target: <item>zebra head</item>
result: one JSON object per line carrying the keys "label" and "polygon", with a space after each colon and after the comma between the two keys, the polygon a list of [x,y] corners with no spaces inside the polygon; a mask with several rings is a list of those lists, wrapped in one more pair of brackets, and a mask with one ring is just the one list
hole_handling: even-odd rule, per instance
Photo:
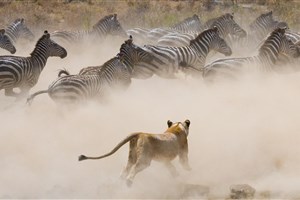
{"label": "zebra head", "polygon": [[295,58],[300,56],[299,48],[289,39],[287,37],[285,34],[285,29],[280,28],[276,28],[270,35],[266,40],[259,50],[259,55],[267,57],[274,63],[277,59],[280,53],[288,57],[293,57]]}
{"label": "zebra head", "polygon": [[227,13],[215,19],[212,19],[210,20],[206,23],[210,29],[216,26],[218,28],[220,35],[222,38],[226,38],[228,35],[229,34],[238,38],[241,38],[246,37],[247,34],[245,30],[243,29],[234,21],[233,14]]}
{"label": "zebra head", "polygon": [[114,15],[109,15],[99,20],[93,27],[92,31],[97,34],[101,36],[111,35],[115,35],[123,37],[127,37],[127,33],[126,32],[122,27],[120,23],[117,18],[117,14],[112,14]]}
{"label": "zebra head", "polygon": [[57,44],[57,43],[50,39],[50,35],[47,30],[45,30],[43,35],[38,41],[36,45],[36,48],[39,48],[41,52],[42,51],[46,52],[47,55],[51,57],[56,57],[65,58],[67,55],[67,51],[61,46]]}
{"label": "zebra head", "polygon": [[6,30],[6,34],[10,37],[13,42],[17,42],[15,41],[20,37],[21,37],[27,40],[32,41],[34,40],[34,36],[33,34],[25,24],[25,20],[22,18],[18,18],[20,19],[16,19],[13,23],[8,26]]}
{"label": "zebra head", "polygon": [[195,39],[190,41],[190,45],[191,47],[193,46],[198,49],[203,49],[200,51],[208,51],[205,53],[209,53],[210,50],[214,50],[225,55],[225,56],[229,56],[232,54],[232,50],[231,49],[223,38],[220,37],[219,32],[217,27],[212,27],[214,28],[208,29],[199,34]]}
{"label": "zebra head", "polygon": [[249,27],[250,29],[250,34],[253,38],[254,36],[259,40],[260,40],[264,38],[272,31],[277,28],[288,28],[288,24],[285,22],[281,22],[274,20],[273,15],[272,16],[273,12],[271,10],[270,12],[264,13],[259,16],[255,21],[251,23]]}
{"label": "zebra head", "polygon": [[118,55],[119,58],[126,66],[131,68],[131,70],[133,69],[134,65],[142,63],[149,63],[154,57],[149,53],[133,43],[133,39],[131,35],[130,34],[130,38],[123,43],[120,48],[120,51]]}
{"label": "zebra head", "polygon": [[0,31],[0,47],[8,51],[12,54],[14,54],[16,51],[16,49],[12,43],[7,35],[5,35],[5,31],[6,30],[2,29]]}
{"label": "zebra head", "polygon": [[233,13],[231,14],[227,13],[226,15],[225,13],[225,20],[226,18],[225,23],[227,24],[226,28],[230,35],[235,36],[238,38],[243,38],[247,36],[247,35],[246,31],[239,26],[240,25],[236,23],[234,19],[234,15]]}

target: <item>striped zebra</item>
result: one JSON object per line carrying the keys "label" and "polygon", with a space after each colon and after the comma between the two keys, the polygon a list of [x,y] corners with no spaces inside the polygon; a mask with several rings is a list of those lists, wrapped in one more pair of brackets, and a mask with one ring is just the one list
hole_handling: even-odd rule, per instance
{"label": "striped zebra", "polygon": [[[66,50],[50,39],[50,35],[46,30],[43,35],[37,42],[35,48],[29,57],[7,56],[0,56],[0,90],[3,89],[5,90],[5,96],[12,96],[20,99],[23,95],[27,95],[30,89],[36,84],[41,73],[46,64],[48,57],[52,56],[59,57],[63,58],[67,56]],[[17,93],[12,90],[15,88],[20,88],[20,93]]]}
{"label": "striped zebra", "polygon": [[235,79],[237,75],[246,70],[250,71],[269,72],[274,71],[274,66],[280,54],[284,54],[293,57],[299,57],[300,53],[297,47],[291,40],[286,37],[285,33],[285,29],[278,28],[273,31],[260,48],[258,56],[237,58],[221,59],[217,60],[204,67],[203,74],[204,79],[211,81],[215,78],[223,77],[227,77]]}
{"label": "striped zebra", "polygon": [[30,104],[37,95],[47,92],[51,99],[60,104],[71,103],[77,103],[93,99],[102,101],[101,100],[107,96],[107,93],[114,89],[124,89],[128,88],[131,82],[131,75],[136,63],[143,62],[150,62],[153,57],[139,47],[133,44],[132,37],[121,45],[119,54],[115,57],[106,62],[100,66],[88,67],[81,70],[79,74],[73,75],[69,75],[67,71],[62,71],[58,74],[66,74],[66,76],[62,76],[52,83],[47,90],[38,91],[30,96],[27,101]]}
{"label": "striped zebra", "polygon": [[198,16],[198,15],[195,14],[191,17],[189,17],[178,23],[170,27],[164,28],[156,28],[152,29],[140,28],[136,28],[128,30],[127,31],[127,35],[131,35],[135,38],[136,38],[144,44],[156,44],[158,39],[163,36],[170,33],[179,32],[184,33],[193,31],[198,33],[202,30],[203,30],[202,24]]}
{"label": "striped zebra", "polygon": [[[217,27],[219,31],[220,36],[224,39],[227,40],[228,35],[236,36],[238,38],[242,38],[246,36],[247,34],[245,30],[244,30],[235,22],[233,18],[234,18],[233,14],[228,13],[216,18],[214,18],[209,20],[203,25],[203,29],[206,28],[210,28]],[[164,36],[159,39],[157,44],[163,46],[176,46],[178,47],[183,46],[187,46],[191,40],[195,38],[200,33],[198,32],[191,32],[187,33],[171,33]]]}
{"label": "striped zebra", "polygon": [[286,33],[287,37],[291,39],[293,42],[294,43],[298,43],[300,40],[300,33],[299,32],[295,32],[291,30],[287,30]]}
{"label": "striped zebra", "polygon": [[52,38],[65,44],[70,44],[79,43],[87,40],[91,40],[102,39],[109,35],[125,37],[127,37],[127,35],[125,31],[122,27],[120,23],[117,18],[117,14],[113,14],[104,17],[101,19],[93,26],[91,30],[66,31],[55,31],[51,34],[51,38]]}
{"label": "striped zebra", "polygon": [[[230,36],[229,38],[231,46],[236,52],[239,52],[243,54],[243,55],[247,55],[253,52],[253,50],[257,50],[257,46],[260,46],[260,43],[263,43],[270,33],[277,28],[288,28],[288,24],[286,22],[276,21],[273,17],[273,13],[272,11],[265,13],[262,14],[253,21],[249,26],[249,32],[246,38],[239,38],[235,36]],[[241,48],[239,47],[247,47],[247,49],[244,48],[243,51],[237,51]]]}
{"label": "striped zebra", "polygon": [[265,38],[271,32],[275,29],[278,28],[288,28],[288,24],[286,22],[282,22],[274,20],[272,11],[266,13],[264,13],[260,15],[257,19],[250,24],[249,29],[249,36],[251,37],[251,41],[252,43],[255,38],[257,42],[259,42]]}
{"label": "striped zebra", "polygon": [[138,64],[135,68],[133,75],[134,78],[144,79],[149,78],[154,74],[164,78],[176,78],[176,73],[181,70],[186,73],[190,73],[194,72],[199,73],[204,65],[207,56],[210,51],[213,50],[217,51],[227,56],[231,55],[232,53],[231,49],[227,44],[219,35],[218,29],[215,26],[214,28],[206,30],[199,34],[195,39],[190,41],[190,45],[183,47],[167,47],[147,45],[144,46],[143,49],[153,55],[154,59],[148,63]]}
{"label": "striped zebra", "polygon": [[16,49],[9,38],[5,33],[5,29],[0,29],[0,47],[8,51],[12,54],[14,54],[16,51]]}
{"label": "striped zebra", "polygon": [[27,40],[32,41],[34,40],[34,36],[32,32],[30,30],[25,24],[25,20],[22,18],[18,18],[20,19],[17,19],[12,23],[5,29],[5,33],[9,38],[14,45],[17,43],[20,38],[23,38]]}

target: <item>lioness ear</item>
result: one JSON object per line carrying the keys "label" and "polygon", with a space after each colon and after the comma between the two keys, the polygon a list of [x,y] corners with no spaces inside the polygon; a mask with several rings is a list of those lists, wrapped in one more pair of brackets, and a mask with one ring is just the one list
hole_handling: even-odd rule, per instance
{"label": "lioness ear", "polygon": [[169,128],[172,126],[173,122],[172,123],[169,119],[167,122]]}
{"label": "lioness ear", "polygon": [[185,122],[187,125],[188,128],[190,125],[190,120],[185,120]]}

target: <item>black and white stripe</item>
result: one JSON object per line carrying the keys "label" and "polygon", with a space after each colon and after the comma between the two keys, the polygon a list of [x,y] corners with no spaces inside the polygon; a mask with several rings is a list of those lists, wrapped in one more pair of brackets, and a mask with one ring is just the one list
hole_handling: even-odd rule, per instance
{"label": "black and white stripe", "polygon": [[[233,14],[231,14],[227,13],[217,18],[211,19],[206,22],[203,26],[203,30],[205,28],[210,28],[217,27],[219,31],[219,35],[226,40],[227,40],[228,35],[237,36],[235,37],[241,38],[245,37],[247,35],[245,30],[244,30],[235,22],[233,18]],[[187,33],[171,33],[164,36],[159,39],[157,44],[159,45],[166,46],[186,46],[189,44],[190,40],[194,39],[200,33],[198,32],[189,32]]]}
{"label": "black and white stripe", "polygon": [[271,72],[274,70],[274,66],[280,54],[284,54],[288,55],[292,57],[299,57],[300,53],[298,48],[291,40],[286,37],[285,33],[285,29],[277,28],[271,34],[260,48],[258,56],[237,58],[221,59],[217,60],[205,66],[203,73],[203,77],[208,80],[212,80],[218,77],[225,77],[236,78],[241,72],[245,71]]}
{"label": "black and white stripe", "polygon": [[[59,57],[63,58],[67,56],[66,50],[50,39],[50,35],[46,30],[43,35],[37,42],[35,48],[29,57],[7,56],[0,56],[0,90],[3,89],[5,90],[5,95],[8,96],[21,97],[27,94],[32,87],[36,84],[42,71],[46,64],[48,57],[52,56]],[[13,90],[15,88],[20,88],[21,92],[16,94]]]}
{"label": "black and white stripe", "polygon": [[0,29],[0,47],[8,51],[12,54],[13,54],[17,51],[16,50],[15,46],[14,46],[9,38],[5,33],[5,29]]}
{"label": "black and white stripe", "polygon": [[109,15],[104,17],[97,22],[92,28],[91,30],[68,31],[54,31],[54,32],[50,34],[53,39],[66,44],[74,44],[87,41],[87,40],[91,40],[93,41],[98,39],[102,39],[109,35],[116,36],[127,37],[127,35],[125,31],[122,27],[120,23],[117,18],[117,14],[112,14],[114,15]]}
{"label": "black and white stripe", "polygon": [[155,28],[151,29],[141,28],[136,28],[128,30],[127,29],[127,34],[133,36],[133,37],[138,39],[139,43],[146,44],[157,44],[158,39],[164,36],[165,35],[175,33],[184,33],[195,32],[199,33],[203,29],[203,25],[202,25],[198,16],[198,15],[195,14],[191,17],[189,17],[178,23],[170,27],[164,28]]}
{"label": "black and white stripe", "polygon": [[25,20],[22,18],[18,18],[20,19],[17,19],[12,23],[5,29],[5,33],[9,38],[14,45],[17,43],[20,38],[23,38],[27,40],[32,41],[34,40],[34,36],[33,34],[25,24]]}
{"label": "black and white stripe", "polygon": [[181,47],[168,47],[145,45],[143,49],[153,55],[154,59],[150,62],[143,65],[138,64],[135,68],[133,75],[134,78],[138,78],[143,79],[148,78],[155,74],[161,77],[168,78],[176,78],[176,73],[182,70],[188,72],[193,71],[199,73],[204,65],[207,55],[212,49],[228,56],[232,53],[230,48],[223,39],[219,35],[218,30],[215,26],[214,28],[204,31],[191,41],[189,46]]}
{"label": "black and white stripe", "polygon": [[67,71],[62,71],[58,74],[66,74],[66,76],[60,77],[49,86],[48,90],[39,91],[33,94],[28,98],[28,102],[31,103],[34,97],[43,93],[48,93],[49,95],[55,102],[64,104],[67,103],[76,103],[93,99],[101,101],[111,89],[124,89],[128,88],[131,82],[131,75],[135,64],[139,62],[150,62],[151,56],[140,48],[132,43],[132,39],[128,39],[125,43],[121,45],[120,52],[117,56],[111,59],[102,65],[84,68],[76,75],[69,75]]}

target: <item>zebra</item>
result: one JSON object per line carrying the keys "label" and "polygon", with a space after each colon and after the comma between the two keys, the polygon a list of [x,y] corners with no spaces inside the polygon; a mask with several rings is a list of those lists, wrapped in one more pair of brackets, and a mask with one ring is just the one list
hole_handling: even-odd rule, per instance
{"label": "zebra", "polygon": [[17,51],[16,50],[15,46],[14,46],[9,38],[5,33],[5,29],[0,29],[0,47],[8,51],[12,54],[13,54]]}
{"label": "zebra", "polygon": [[[5,90],[5,95],[15,97],[19,99],[28,94],[29,90],[34,86],[35,86],[44,67],[45,67],[48,57],[52,56],[64,58],[67,56],[67,51],[56,43],[50,39],[50,35],[46,29],[43,35],[37,42],[35,47],[33,51],[29,57],[7,56],[0,56],[0,90],[3,89]],[[15,88],[20,88],[21,92],[17,93],[12,90]]]}
{"label": "zebra", "polygon": [[278,28],[273,31],[260,48],[258,56],[237,58],[221,59],[217,60],[205,66],[203,72],[203,79],[210,81],[217,77],[222,77],[236,78],[237,73],[241,73],[243,69],[246,70],[264,72],[274,72],[274,65],[278,59],[280,54],[285,54],[295,58],[300,56],[299,48],[285,35],[285,28]]}
{"label": "zebra", "polygon": [[249,26],[249,36],[252,38],[250,39],[253,43],[253,39],[256,39],[258,42],[265,38],[267,35],[275,29],[278,28],[289,28],[287,23],[285,22],[278,21],[274,20],[272,11],[265,13],[262,14],[252,22]]}
{"label": "zebra", "polygon": [[257,50],[257,46],[261,46],[259,45],[264,42],[264,41],[273,30],[277,28],[289,28],[287,23],[286,22],[278,21],[274,20],[272,11],[268,11],[270,12],[264,13],[262,14],[253,21],[249,26],[249,31],[247,37],[242,38],[238,38],[234,36],[229,36],[230,43],[232,44],[232,48],[239,50],[241,46],[245,47],[247,46],[248,48],[241,51],[242,53],[247,55],[255,50]]}
{"label": "zebra", "polygon": [[[121,45],[119,54],[100,66],[96,66],[84,68],[77,75],[71,75],[65,70],[61,71],[57,80],[52,83],[47,90],[39,91],[28,97],[27,101],[30,105],[35,96],[47,92],[51,99],[60,104],[71,103],[77,103],[92,99],[101,100],[106,97],[108,92],[112,89],[119,89],[123,90],[128,88],[131,83],[131,75],[136,63],[143,62],[149,62],[153,59],[151,55],[134,44],[133,44],[132,36]],[[64,74],[67,76],[59,76]]]}
{"label": "zebra", "polygon": [[[236,36],[238,38],[242,38],[246,37],[247,34],[245,30],[240,27],[234,20],[233,18],[234,18],[233,14],[227,13],[217,18],[214,18],[209,20],[203,25],[203,29],[206,29],[216,27],[218,28],[220,36],[227,41],[228,39],[227,40],[228,35]],[[158,40],[157,44],[163,46],[175,46],[179,47],[182,46],[186,46],[189,44],[190,40],[194,39],[199,33],[200,32],[190,32],[188,33],[172,33],[165,35]]]}
{"label": "zebra", "polygon": [[111,14],[113,15],[108,15],[99,20],[92,28],[91,30],[68,31],[55,31],[51,33],[51,37],[55,40],[59,40],[59,41],[64,43],[65,44],[74,44],[82,42],[86,40],[90,40],[101,39],[105,38],[107,35],[111,35],[115,36],[115,35],[123,37],[127,37],[127,34],[121,25],[117,18],[117,14]]}
{"label": "zebra", "polygon": [[300,40],[300,33],[299,32],[295,32],[291,30],[287,30],[286,33],[287,37],[291,39],[293,42],[294,43],[298,43]]}
{"label": "zebra", "polygon": [[217,27],[215,27],[204,31],[198,35],[195,39],[190,41],[190,45],[183,47],[169,47],[146,45],[142,48],[154,56],[151,62],[136,65],[133,75],[134,78],[145,79],[150,78],[154,74],[155,74],[163,78],[176,78],[176,73],[181,70],[185,73],[190,74],[193,72],[198,73],[200,72],[205,63],[206,57],[211,50],[217,51],[227,56],[231,56],[232,52],[230,48],[227,44],[219,35]]}
{"label": "zebra", "polygon": [[30,30],[25,24],[25,22],[24,18],[18,18],[12,23],[8,25],[9,26],[5,28],[5,36],[6,34],[14,45],[18,42],[19,38],[23,38],[30,41],[33,41],[35,37],[33,33]]}
{"label": "zebra", "polygon": [[156,28],[152,29],[140,28],[136,28],[128,30],[127,31],[127,35],[132,35],[140,41],[144,43],[144,44],[147,43],[156,44],[158,39],[163,36],[170,33],[179,32],[184,33],[193,31],[198,33],[202,30],[203,30],[202,26],[203,26],[198,16],[198,15],[195,14],[191,17],[189,17],[178,23],[170,27],[166,28]]}

